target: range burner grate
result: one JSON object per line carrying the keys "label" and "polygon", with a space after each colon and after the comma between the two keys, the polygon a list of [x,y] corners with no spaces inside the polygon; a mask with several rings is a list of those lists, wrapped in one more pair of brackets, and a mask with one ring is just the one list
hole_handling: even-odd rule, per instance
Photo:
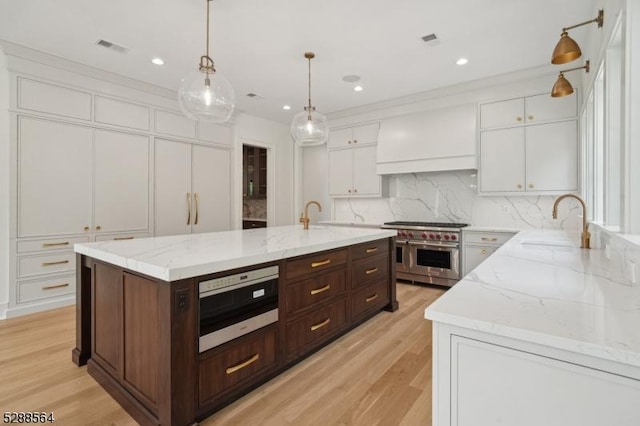
{"label": "range burner grate", "polygon": [[462,228],[468,226],[468,224],[458,223],[447,223],[429,222],[407,221],[395,221],[391,222],[387,222],[383,225],[392,226],[406,226],[425,227],[448,228]]}

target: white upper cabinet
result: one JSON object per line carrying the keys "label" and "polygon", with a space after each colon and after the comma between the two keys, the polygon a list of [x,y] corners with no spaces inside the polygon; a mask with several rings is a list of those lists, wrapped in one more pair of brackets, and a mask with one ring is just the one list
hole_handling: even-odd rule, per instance
{"label": "white upper cabinet", "polygon": [[196,121],[192,120],[180,113],[167,111],[156,109],[155,112],[155,131],[158,133],[174,136],[187,138],[191,139],[195,139],[196,135]]}
{"label": "white upper cabinet", "polygon": [[333,150],[329,151],[329,195],[334,197],[371,196],[381,196],[381,176],[376,174],[376,146],[365,146],[356,148],[344,150]]}
{"label": "white upper cabinet", "polygon": [[18,124],[18,236],[23,237],[81,233],[90,231],[92,211],[92,173],[91,169],[92,129],[85,127],[32,118],[20,117]]}
{"label": "white upper cabinet", "polygon": [[577,121],[566,121],[526,127],[526,183],[527,191],[576,191],[578,184],[578,166]]}
{"label": "white upper cabinet", "polygon": [[521,192],[525,190],[525,146],[524,142],[525,132],[523,127],[502,129],[482,133],[480,159],[481,168],[480,179],[480,191],[503,192]]}
{"label": "white upper cabinet", "polygon": [[353,146],[377,144],[380,125],[379,123],[373,123],[371,124],[362,125],[330,131],[328,146],[330,149],[337,148],[345,148]]}
{"label": "white upper cabinet", "polygon": [[87,120],[91,120],[91,94],[89,93],[60,86],[20,77],[17,80],[17,91],[18,94],[17,103],[18,108],[22,109],[78,119]]}
{"label": "white upper cabinet", "polygon": [[558,98],[553,98],[547,93],[528,97],[524,98],[525,104],[525,110],[526,114],[525,119],[527,124],[535,124],[548,121],[561,120],[575,118],[577,115],[577,94]]}
{"label": "white upper cabinet", "polygon": [[113,131],[95,130],[94,140],[94,231],[101,232],[148,230],[149,204],[149,137]]}
{"label": "white upper cabinet", "polygon": [[95,96],[94,108],[95,110],[95,122],[135,129],[148,131],[150,127],[150,107],[125,101],[101,96]]}
{"label": "white upper cabinet", "polygon": [[232,145],[232,131],[231,127],[219,124],[198,121],[198,139],[208,142],[230,146]]}
{"label": "white upper cabinet", "polygon": [[199,145],[193,145],[192,152],[192,181],[193,203],[195,217],[192,222],[194,233],[222,231],[230,229],[230,206],[231,202],[230,181],[230,151]]}
{"label": "white upper cabinet", "polygon": [[524,117],[525,113],[524,108],[524,98],[519,98],[517,99],[488,103],[480,105],[480,118],[481,128],[486,129],[486,128],[505,127],[517,125],[524,123]]}

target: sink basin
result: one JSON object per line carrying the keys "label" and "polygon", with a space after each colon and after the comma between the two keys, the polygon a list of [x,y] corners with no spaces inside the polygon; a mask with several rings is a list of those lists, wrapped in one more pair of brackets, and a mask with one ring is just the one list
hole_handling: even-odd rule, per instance
{"label": "sink basin", "polygon": [[577,247],[578,245],[577,243],[572,241],[566,240],[524,240],[520,243],[523,245],[537,246],[556,247]]}

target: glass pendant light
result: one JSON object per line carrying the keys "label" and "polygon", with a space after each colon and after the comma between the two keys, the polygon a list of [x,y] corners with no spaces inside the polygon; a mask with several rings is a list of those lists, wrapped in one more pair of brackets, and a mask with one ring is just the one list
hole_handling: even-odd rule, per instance
{"label": "glass pendant light", "polygon": [[302,147],[320,145],[324,144],[327,140],[329,132],[326,122],[326,117],[316,111],[311,102],[311,60],[316,56],[311,52],[306,52],[304,56],[308,61],[309,65],[308,98],[308,105],[304,107],[304,111],[299,113],[293,118],[290,129],[293,138],[296,144]]}
{"label": "glass pendant light", "polygon": [[235,103],[235,93],[229,81],[215,69],[214,62],[209,55],[209,3],[213,0],[205,0],[207,5],[206,55],[201,56],[198,70],[194,70],[181,80],[178,96],[180,108],[187,117],[198,120],[220,123],[228,121],[234,111]]}

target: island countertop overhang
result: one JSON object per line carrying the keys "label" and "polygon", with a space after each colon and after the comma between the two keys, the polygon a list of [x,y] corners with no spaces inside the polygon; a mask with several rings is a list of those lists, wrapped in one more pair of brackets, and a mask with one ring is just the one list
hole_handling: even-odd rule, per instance
{"label": "island countertop overhang", "polygon": [[391,230],[320,226],[312,226],[308,231],[297,225],[197,234],[147,238],[122,241],[107,241],[74,245],[75,252],[84,255],[165,281],[174,281],[298,256],[396,236],[396,232]]}

